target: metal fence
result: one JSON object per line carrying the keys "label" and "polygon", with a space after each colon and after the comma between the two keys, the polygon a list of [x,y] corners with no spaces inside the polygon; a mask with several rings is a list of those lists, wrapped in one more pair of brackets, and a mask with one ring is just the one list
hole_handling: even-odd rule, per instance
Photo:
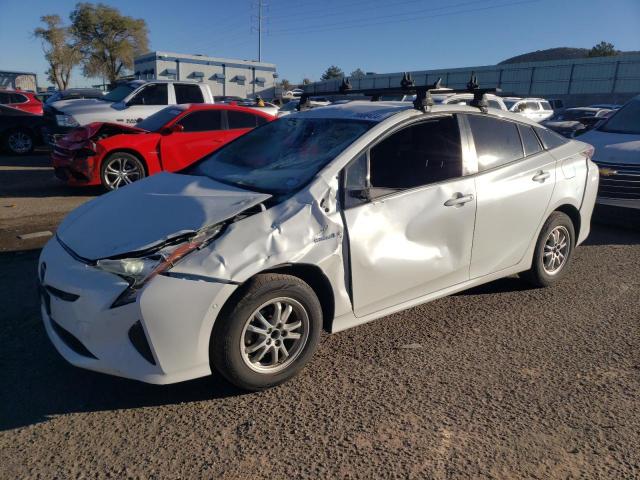
{"label": "metal fence", "polygon": [[[477,75],[481,86],[502,88],[504,95],[545,97],[546,98],[561,98],[570,104],[578,104],[583,101],[620,102],[640,93],[640,55],[621,55],[613,57],[587,58],[570,60],[535,62],[461,68],[415,71],[410,72],[417,85],[431,84],[441,78],[443,86],[454,88],[464,88],[473,72]],[[384,74],[373,74],[357,79],[349,79],[354,89],[382,88],[391,86],[398,87],[403,72]],[[305,86],[306,91],[319,94],[338,89],[341,80],[330,80]]]}

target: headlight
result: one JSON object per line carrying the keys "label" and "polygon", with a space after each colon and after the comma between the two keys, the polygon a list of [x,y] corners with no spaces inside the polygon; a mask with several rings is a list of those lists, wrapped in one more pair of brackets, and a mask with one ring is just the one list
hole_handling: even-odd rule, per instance
{"label": "headlight", "polygon": [[58,125],[58,126],[67,127],[74,127],[79,126],[79,124],[73,117],[73,116],[65,114],[61,114],[63,115],[56,115],[56,121]]}
{"label": "headlight", "polygon": [[201,230],[193,237],[184,243],[164,248],[157,252],[146,257],[98,260],[95,264],[97,268],[117,275],[125,279],[130,283],[130,287],[114,302],[111,308],[133,302],[139,289],[157,275],[166,272],[190,252],[204,247],[216,238],[222,230],[224,224],[218,224]]}

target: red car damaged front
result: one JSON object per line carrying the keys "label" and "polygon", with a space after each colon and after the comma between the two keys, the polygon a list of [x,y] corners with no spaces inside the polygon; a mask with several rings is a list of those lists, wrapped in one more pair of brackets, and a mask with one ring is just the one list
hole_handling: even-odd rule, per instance
{"label": "red car damaged front", "polygon": [[107,152],[101,143],[103,139],[121,134],[131,134],[148,133],[146,130],[132,126],[111,123],[96,122],[74,129],[55,143],[51,157],[55,175],[71,185],[99,184],[100,182],[97,170],[101,163],[102,159]]}

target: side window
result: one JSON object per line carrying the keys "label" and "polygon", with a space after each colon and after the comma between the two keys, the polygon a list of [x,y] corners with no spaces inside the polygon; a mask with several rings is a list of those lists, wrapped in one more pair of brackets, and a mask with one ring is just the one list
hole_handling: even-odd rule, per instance
{"label": "side window", "polygon": [[184,84],[174,84],[174,88],[176,99],[176,104],[197,103],[204,103],[203,93],[198,85]]}
{"label": "side window", "polygon": [[524,148],[525,156],[533,155],[543,150],[538,139],[532,127],[520,124],[518,127],[521,137]]}
{"label": "side window", "polygon": [[539,127],[533,127],[540,140],[545,149],[552,149],[562,145],[568,142],[569,140],[550,130],[545,128]]}
{"label": "side window", "polygon": [[526,109],[536,111],[540,109],[539,103],[530,101],[531,102],[526,102]]}
{"label": "side window", "polygon": [[494,100],[489,100],[488,103],[489,107],[501,110],[502,108],[501,104],[498,101]]}
{"label": "side window", "polygon": [[129,103],[131,105],[168,105],[167,84],[163,83],[157,83],[155,84],[151,84],[143,88]]}
{"label": "side window", "polygon": [[195,132],[219,130],[222,129],[222,110],[208,110],[206,111],[197,111],[187,115],[185,118],[181,119],[178,123],[184,127],[184,132]]}
{"label": "side window", "polygon": [[546,101],[542,101],[540,102],[543,110],[547,111],[551,111],[552,109],[551,105]]}
{"label": "side window", "polygon": [[241,129],[252,128],[256,127],[257,123],[256,116],[250,113],[233,110],[228,110],[227,113],[228,119],[229,129]]}
{"label": "side window", "polygon": [[476,152],[478,159],[478,167],[480,172],[512,162],[523,157],[523,149],[516,123],[502,120],[482,115],[468,115],[467,117],[474,141]]}
{"label": "side window", "polygon": [[[373,189],[409,189],[462,176],[462,157],[460,135],[457,121],[452,115],[428,120],[405,128],[387,138],[372,148],[369,155],[370,173],[370,184]],[[388,192],[378,192],[383,195]]]}
{"label": "side window", "polygon": [[13,93],[15,94],[10,94],[10,103],[19,104],[28,102],[28,98],[26,96],[19,94],[17,94]]}
{"label": "side window", "polygon": [[0,104],[6,104],[11,103],[10,98],[10,94],[4,92],[0,92]]}

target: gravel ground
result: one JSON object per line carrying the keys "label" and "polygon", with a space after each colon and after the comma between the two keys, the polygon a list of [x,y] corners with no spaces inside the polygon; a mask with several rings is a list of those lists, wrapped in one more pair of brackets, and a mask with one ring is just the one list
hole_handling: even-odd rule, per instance
{"label": "gravel ground", "polygon": [[597,226],[586,246],[578,248],[565,281],[552,289],[530,289],[516,278],[508,278],[412,309],[333,336],[325,336],[313,361],[292,382],[265,392],[247,394],[234,389],[217,376],[168,386],[152,386],[77,369],[64,362],[49,343],[39,320],[35,286],[37,248],[0,252],[1,347],[0,354],[0,478],[313,478],[640,478],[640,275],[640,234]]}

